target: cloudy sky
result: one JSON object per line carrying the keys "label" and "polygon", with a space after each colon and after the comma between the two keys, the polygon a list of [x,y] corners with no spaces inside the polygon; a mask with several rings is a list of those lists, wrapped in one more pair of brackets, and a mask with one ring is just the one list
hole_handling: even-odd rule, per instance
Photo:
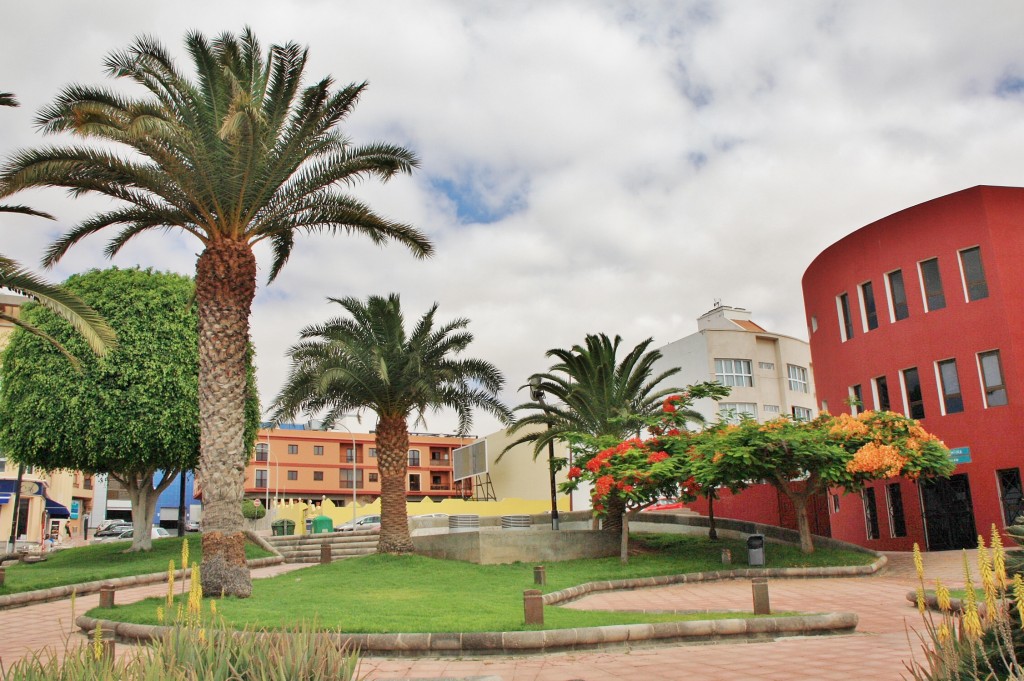
{"label": "cloudy sky", "polygon": [[[717,302],[753,310],[755,320],[770,330],[807,338],[799,280],[810,262],[824,247],[869,222],[928,199],[979,184],[1024,184],[1024,47],[1024,5],[1018,1],[684,2],[565,0],[485,2],[365,1],[126,2],[9,2],[0,25],[0,90],[16,93],[23,107],[0,112],[0,155],[48,141],[33,128],[33,115],[67,83],[114,84],[103,75],[103,57],[141,34],[155,35],[180,56],[184,32],[195,28],[210,35],[251,25],[265,43],[295,41],[311,47],[310,77],[371,83],[345,130],[358,143],[383,140],[407,145],[423,159],[419,172],[385,184],[362,184],[355,193],[387,216],[413,224],[434,240],[437,255],[418,262],[399,246],[380,248],[354,237],[301,237],[281,277],[267,287],[268,252],[258,251],[262,278],[251,318],[264,405],[274,397],[288,369],[284,354],[302,327],[335,315],[325,298],[399,292],[410,317],[437,301],[443,318],[468,317],[476,339],[471,352],[498,365],[509,383],[503,398],[515,405],[526,396],[516,391],[530,373],[546,368],[545,349],[571,346],[593,331],[621,335],[629,346],[651,336],[661,345],[696,331],[695,319]],[[1,252],[35,267],[49,241],[104,203],[98,199],[73,200],[55,190],[26,194],[21,200],[58,215],[58,224],[10,215],[0,222]],[[193,273],[199,243],[177,235],[156,233],[127,247],[113,262]],[[54,280],[101,265],[104,240],[96,237],[77,246],[48,277]],[[430,432],[452,429],[454,420],[443,414],[427,418]],[[494,421],[480,414],[473,429],[480,435],[493,429]]]}

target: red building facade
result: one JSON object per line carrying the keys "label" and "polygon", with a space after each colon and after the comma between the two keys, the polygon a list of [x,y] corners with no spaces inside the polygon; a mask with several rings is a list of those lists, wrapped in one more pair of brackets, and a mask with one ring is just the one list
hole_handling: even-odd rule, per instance
{"label": "red building facade", "polygon": [[949,479],[917,483],[903,479],[878,482],[859,495],[832,495],[829,501],[831,536],[880,550],[909,550],[915,542],[932,550],[971,547],[993,524],[1002,529],[1021,511],[1021,445],[1024,421],[1019,411],[1024,393],[1024,188],[977,186],[911,207],[861,228],[823,251],[803,274],[803,291],[820,408],[836,413],[859,408],[847,405],[851,398],[861,403],[860,409],[890,409],[919,419],[923,427],[940,437],[953,452],[957,467]]}

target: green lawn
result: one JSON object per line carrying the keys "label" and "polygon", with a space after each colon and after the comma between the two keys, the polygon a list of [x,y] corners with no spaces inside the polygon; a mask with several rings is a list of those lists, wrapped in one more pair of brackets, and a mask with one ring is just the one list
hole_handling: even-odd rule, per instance
{"label": "green lawn", "polygon": [[[180,567],[182,538],[173,537],[153,541],[153,549],[149,552],[125,552],[131,541],[106,542],[77,548],[64,549],[47,554],[47,560],[39,563],[9,565],[6,569],[5,585],[0,588],[0,595],[119,577],[162,572],[167,571],[169,560],[174,560],[176,567]],[[184,538],[189,542],[190,562],[200,562],[202,553],[200,535],[194,534]],[[246,546],[247,558],[256,558],[274,555],[251,543]]]}
{"label": "green lawn", "polygon": [[[415,556],[375,555],[314,567],[268,579],[255,580],[252,598],[219,600],[217,610],[229,626],[286,629],[301,621],[316,621],[321,628],[351,632],[391,633],[395,632],[510,631],[528,629],[523,623],[522,592],[533,587],[533,564],[483,565]],[[705,538],[676,535],[651,535],[632,540],[637,552],[624,567],[617,558],[566,561],[547,564],[547,592],[587,582],[722,569],[720,554],[724,546],[743,558],[734,567],[745,568],[745,544],[738,541],[710,542]],[[734,613],[689,615],[592,612],[550,607],[545,609],[545,629],[686,619],[741,616]],[[809,558],[794,548],[768,545],[769,567],[867,564],[875,558],[859,552],[821,550]],[[157,624],[157,609],[163,599],[151,599],[145,602],[89,613],[102,618]],[[699,603],[694,608],[715,608],[713,603]]]}

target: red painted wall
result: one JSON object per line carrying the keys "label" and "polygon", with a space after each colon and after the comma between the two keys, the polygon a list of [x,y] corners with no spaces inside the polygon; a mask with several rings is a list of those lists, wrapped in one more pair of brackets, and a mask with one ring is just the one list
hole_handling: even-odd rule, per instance
{"label": "red painted wall", "polygon": [[[995,470],[1020,467],[1024,420],[1017,415],[1024,396],[1024,365],[1021,361],[1024,334],[1024,188],[978,186],[914,206],[866,226],[829,247],[814,260],[804,274],[803,289],[818,398],[834,413],[845,412],[849,386],[861,384],[866,408],[873,408],[872,378],[883,375],[887,378],[893,411],[906,412],[899,380],[902,369],[917,367],[921,381],[925,415],[921,425],[942,438],[949,447],[970,447],[971,463],[958,466],[955,472],[968,474],[976,528],[986,536],[992,523],[1004,527]],[[915,541],[924,547],[925,537],[918,486],[906,481],[901,485],[908,537],[892,538],[886,511],[884,484],[875,485],[879,511],[880,539],[867,541],[863,509],[859,496],[843,496],[839,512],[831,516],[833,537],[884,550],[907,550]],[[999,349],[1009,405],[986,408],[977,365],[977,353]],[[963,288],[958,251],[979,246],[989,292],[989,297],[967,303]],[[955,358],[965,409],[960,414],[941,414],[941,388],[935,373],[935,362]],[[925,312],[917,262],[937,257],[946,301],[945,309]],[[908,300],[909,319],[891,322],[884,274],[901,268]],[[858,286],[871,280],[878,311],[878,328],[865,332],[861,322]],[[854,336],[843,342],[836,298],[847,292],[854,320]]]}

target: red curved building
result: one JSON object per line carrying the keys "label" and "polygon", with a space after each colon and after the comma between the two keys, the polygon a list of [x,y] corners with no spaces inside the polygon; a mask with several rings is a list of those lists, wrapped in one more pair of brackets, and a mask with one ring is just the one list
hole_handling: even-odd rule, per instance
{"label": "red curved building", "polygon": [[919,419],[924,427],[944,440],[959,464],[949,479],[917,483],[903,479],[876,483],[859,495],[829,495],[831,536],[880,550],[909,550],[914,542],[933,551],[975,546],[978,533],[988,535],[991,524],[1003,529],[1022,509],[1021,471],[1024,419],[1019,411],[1024,395],[1024,188],[977,186],[911,207],[865,226],[827,248],[810,265],[803,276],[803,291],[818,398],[822,408],[837,413],[858,408],[849,406],[851,396],[868,409],[890,409]]}

